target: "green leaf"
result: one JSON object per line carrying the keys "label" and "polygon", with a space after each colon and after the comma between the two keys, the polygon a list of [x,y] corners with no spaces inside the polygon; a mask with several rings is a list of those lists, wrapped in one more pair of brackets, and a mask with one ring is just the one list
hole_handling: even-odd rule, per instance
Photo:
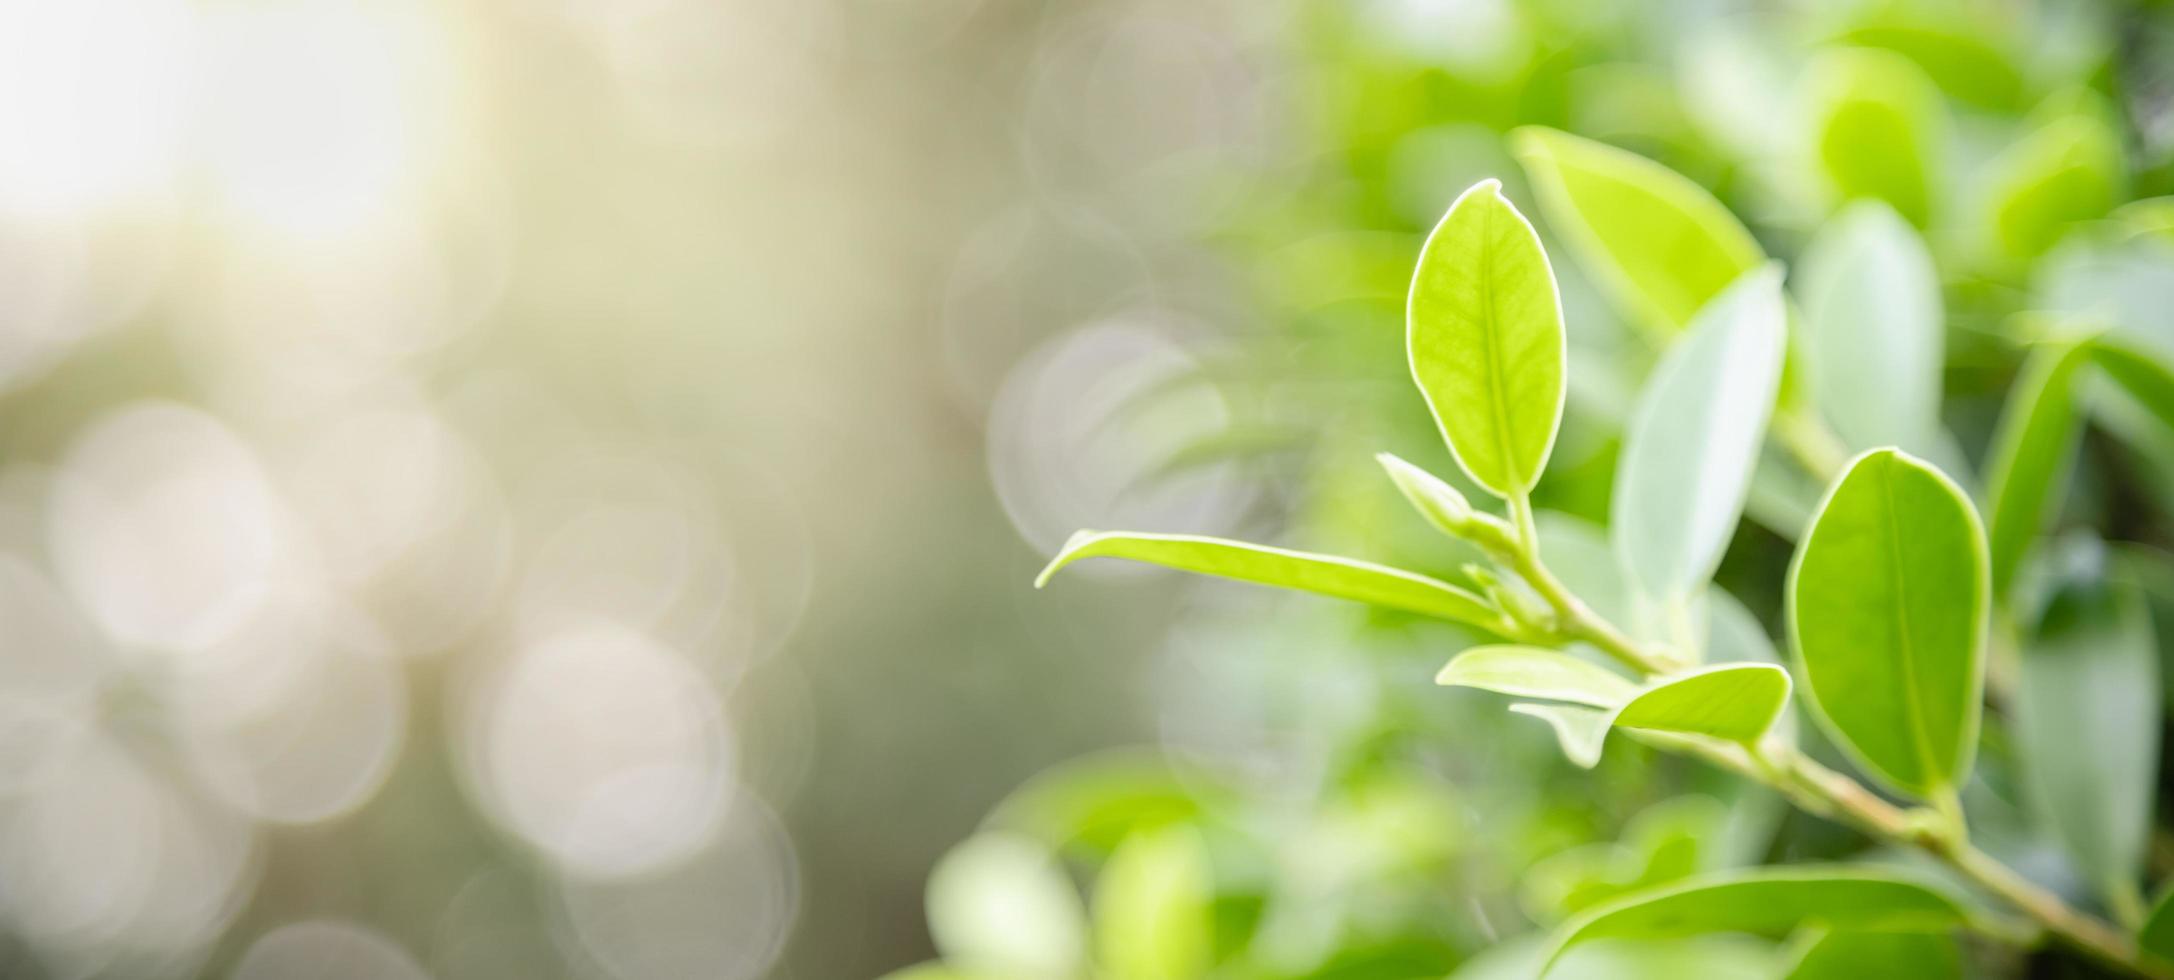
{"label": "green leaf", "polygon": [[1750,274],[1714,300],[1663,358],[1642,392],[1628,424],[1616,482],[1610,525],[1618,558],[1646,595],[1663,600],[1685,599],[1698,591],[1711,577],[1739,521],[1781,377],[1786,313],[1781,294],[1779,269],[1770,265]]}
{"label": "green leaf", "polygon": [[2117,575],[2108,580],[2070,583],[2056,592],[2022,652],[2012,724],[2033,808],[2075,860],[2078,870],[2104,894],[2133,900],[2145,857],[2157,779],[2161,713],[2157,647],[2145,598],[2135,583]]}
{"label": "green leaf", "polygon": [[1470,648],[1456,656],[1437,674],[1436,684],[1480,689],[1512,696],[1569,702],[1611,709],[1626,702],[1638,692],[1638,685],[1601,666],[1560,651],[1517,645],[1493,645]]}
{"label": "green leaf", "polygon": [[1767,664],[1717,665],[1659,679],[1638,690],[1630,699],[1611,709],[1565,705],[1525,703],[1511,705],[1511,711],[1545,720],[1555,731],[1565,755],[1576,764],[1589,769],[1598,763],[1607,734],[1615,728],[1714,738],[1737,743],[1752,743],[1767,732],[1785,707],[1790,689],[1789,675],[1780,667]]}
{"label": "green leaf", "polygon": [[1898,789],[1929,797],[1959,785],[1970,767],[1979,724],[1988,597],[1985,542],[1977,516],[1959,488],[1937,469],[1896,449],[1860,454],[1830,490],[1792,562],[1787,617],[1813,703],[1839,743],[1872,773]]}
{"label": "green leaf", "polygon": [[2174,883],[2170,883],[2156,898],[2138,934],[2139,945],[2146,952],[2168,963],[2174,963]]}
{"label": "green leaf", "polygon": [[1475,482],[1505,498],[1523,494],[1537,482],[1555,440],[1565,396],[1565,334],[1554,276],[1536,233],[1522,215],[1501,195],[1500,182],[1489,178],[1463,192],[1429,236],[1414,272],[1407,310],[1407,345],[1412,374],[1456,460]]}
{"label": "green leaf", "polygon": [[1765,261],[1761,247],[1734,215],[1697,183],[1651,160],[1611,146],[1550,129],[1526,126],[1511,134],[1512,150],[1531,176],[1548,222],[1570,242],[1585,270],[1605,288],[1627,319],[1665,337],[1683,329],[1714,296]]}
{"label": "green leaf", "polygon": [[1206,974],[1212,955],[1212,882],[1208,856],[1197,832],[1188,827],[1176,826],[1134,835],[1123,843],[1102,870],[1095,887],[1094,909],[1098,975],[1106,980],[1189,980]]}
{"label": "green leaf", "polygon": [[926,899],[931,934],[947,965],[964,972],[1010,977],[1060,977],[1077,975],[1085,959],[1085,916],[1073,885],[1048,851],[1029,839],[1007,834],[984,833],[959,844],[938,863],[929,880]]}
{"label": "green leaf", "polygon": [[1785,975],[1785,980],[1856,980],[1884,976],[1907,977],[1917,980],[1939,980],[1962,977],[1961,956],[1953,936],[1923,932],[1883,932],[1825,931],[1803,946],[1793,967]]}
{"label": "green leaf", "polygon": [[2075,112],[2058,116],[2004,151],[1992,164],[1991,220],[1996,238],[2008,254],[2017,258],[2033,258],[2053,246],[2075,222],[2103,217],[2117,201],[2124,168],[2119,139],[2095,113]]}
{"label": "green leaf", "polygon": [[1083,558],[1110,557],[1156,564],[1189,572],[1311,592],[1498,630],[1503,627],[1502,617],[1483,599],[1468,591],[1417,573],[1352,559],[1199,536],[1080,531],[1035,579],[1040,588],[1060,569]]}
{"label": "green leaf", "polygon": [[1452,536],[1462,536],[1474,517],[1473,508],[1461,492],[1438,477],[1392,454],[1384,452],[1377,454],[1376,459],[1382,465],[1401,494],[1432,526]]}
{"label": "green leaf", "polygon": [[1803,256],[1796,288],[1805,312],[1800,339],[1804,368],[1817,405],[1847,446],[1855,451],[1893,444],[1917,451],[1929,448],[1938,436],[1944,337],[1942,296],[1936,270],[1924,241],[1897,214],[1878,202],[1864,202],[1849,207],[1820,229]]}
{"label": "green leaf", "polygon": [[2074,402],[2077,370],[2087,362],[2090,351],[2087,341],[2046,344],[2033,352],[2012,390],[1995,431],[1987,466],[1988,527],[1993,591],[2005,604],[2026,555],[2047,524],[2057,487],[2064,486],[2081,429]]}
{"label": "green leaf", "polygon": [[2174,373],[2157,357],[2138,346],[2111,336],[2101,335],[2090,342],[2090,354],[2093,364],[2164,426],[2174,430]]}
{"label": "green leaf", "polygon": [[1832,866],[1772,867],[1712,874],[1625,898],[1587,911],[1557,932],[1553,949],[1539,972],[1543,978],[1565,952],[1585,942],[1602,939],[1663,939],[1715,933],[1746,933],[1779,939],[1808,924],[1840,930],[1943,932],[1962,924],[1968,916],[1954,898],[1918,883],[1872,867]]}
{"label": "green leaf", "polygon": [[1901,55],[1874,49],[1835,48],[1822,55],[1810,69],[1815,152],[1819,169],[1837,200],[1868,198],[1885,201],[1911,223],[1923,227],[1932,213],[1940,169],[1938,159],[1946,133],[1941,95],[1923,70]]}

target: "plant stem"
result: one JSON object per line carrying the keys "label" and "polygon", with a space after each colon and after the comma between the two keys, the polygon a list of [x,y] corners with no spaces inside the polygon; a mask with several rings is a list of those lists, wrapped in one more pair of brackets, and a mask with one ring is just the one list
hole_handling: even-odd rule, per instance
{"label": "plant stem", "polygon": [[[1900,808],[1845,774],[1827,768],[1789,745],[1770,742],[1756,749],[1711,741],[1649,733],[1644,741],[1701,758],[1777,790],[1801,810],[1853,826],[1872,837],[1924,851],[2028,916],[2047,932],[2082,954],[2118,971],[2155,980],[2174,980],[2174,966],[2144,954],[2125,931],[2083,912],[1969,844],[1959,804],[1951,793],[1933,810]],[[1672,652],[1647,648],[1578,600],[1540,561],[1530,502],[1521,495],[1510,500],[1512,526],[1494,530],[1510,541],[1483,540],[1550,604],[1559,619],[1555,635],[1590,643],[1642,674],[1660,674],[1679,666]]]}
{"label": "plant stem", "polygon": [[1677,658],[1649,650],[1584,604],[1546,567],[1540,556],[1533,511],[1528,497],[1519,493],[1508,501],[1512,524],[1503,540],[1480,540],[1481,544],[1509,563],[1513,571],[1547,602],[1557,615],[1556,632],[1562,639],[1586,642],[1627,666],[1643,674],[1663,673],[1683,666]]}

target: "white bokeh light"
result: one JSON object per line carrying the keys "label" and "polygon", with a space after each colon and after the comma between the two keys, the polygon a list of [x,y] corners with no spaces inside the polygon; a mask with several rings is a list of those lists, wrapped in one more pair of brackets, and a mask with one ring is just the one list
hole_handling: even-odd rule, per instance
{"label": "white bokeh light", "polygon": [[231,974],[234,980],[430,980],[427,974],[404,949],[377,931],[347,921],[313,920],[280,926],[254,941]]}
{"label": "white bokeh light", "polygon": [[0,5],[0,211],[77,212],[141,193],[170,178],[182,131],[193,20],[187,0],[72,0],[66,3],[11,2]]}
{"label": "white bokeh light", "polygon": [[171,403],[149,402],[123,407],[100,420],[74,443],[55,476],[50,521],[51,548],[62,580],[100,626],[122,644],[165,651],[190,651],[214,642],[252,613],[267,584],[280,577],[291,521],[254,453],[221,423],[200,411]]}
{"label": "white bokeh light", "polygon": [[648,872],[683,860],[709,842],[734,794],[735,744],[716,695],[705,678],[675,652],[636,632],[613,624],[592,621],[532,642],[478,692],[468,718],[468,777],[487,813],[571,874],[608,878]]}
{"label": "white bokeh light", "polygon": [[621,880],[567,880],[559,890],[562,911],[580,948],[620,980],[752,980],[765,975],[783,948],[799,910],[798,866],[792,843],[770,810],[752,795],[742,793],[718,839],[692,859],[661,873]]}

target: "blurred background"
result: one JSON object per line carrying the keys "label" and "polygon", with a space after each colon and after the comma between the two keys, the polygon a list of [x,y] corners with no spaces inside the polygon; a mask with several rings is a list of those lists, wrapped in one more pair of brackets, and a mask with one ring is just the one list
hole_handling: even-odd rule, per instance
{"label": "blurred background", "polygon": [[[1369,458],[1378,449],[1452,469],[1402,365],[1402,292],[1421,236],[1459,189],[1495,174],[1533,211],[1502,133],[1540,122],[1652,154],[1717,191],[1784,258],[1851,192],[1818,164],[1850,56],[1872,58],[1929,112],[1920,181],[1884,195],[1927,236],[1949,290],[1948,421],[1961,456],[1976,458],[2018,357],[2002,326],[2020,312],[2106,304],[2149,320],[2174,306],[2174,243],[2162,211],[2091,224],[2170,183],[2174,24],[2156,3],[2003,0],[1843,3],[1202,0],[0,0],[0,975],[30,977],[859,978],[1033,932],[1020,961],[1065,974],[1067,879],[1048,917],[948,913],[938,857],[985,827],[969,859],[1000,876],[1089,871],[1140,828],[1185,827],[1213,858],[1213,958],[1235,977],[1435,977],[1570,907],[1673,868],[1690,840],[1759,853],[1817,854],[1849,840],[1684,765],[1630,751],[1589,775],[1558,762],[1546,733],[1428,683],[1461,632],[1333,603],[1091,565],[1038,594],[1032,574],[1078,526],[1244,535],[1450,570],[1466,557],[1428,539]],[[1597,548],[1620,413],[1653,355],[1556,248],[1574,347],[1570,419],[1542,494],[1561,540]],[[1723,569],[1756,642],[1772,617],[1788,543],[1752,532]],[[2010,182],[2049,170],[2075,192],[2011,222],[1996,205]],[[1554,867],[1552,894],[1515,883],[1576,845],[1619,849]]]}

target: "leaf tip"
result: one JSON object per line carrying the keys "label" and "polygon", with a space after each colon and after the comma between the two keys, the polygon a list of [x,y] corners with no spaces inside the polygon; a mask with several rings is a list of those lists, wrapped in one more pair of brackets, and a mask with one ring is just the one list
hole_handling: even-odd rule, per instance
{"label": "leaf tip", "polygon": [[1100,536],[1101,532],[1082,528],[1074,533],[1036,576],[1034,580],[1034,586],[1037,590],[1044,588],[1050,579],[1060,570],[1078,557],[1078,553],[1095,539]]}

